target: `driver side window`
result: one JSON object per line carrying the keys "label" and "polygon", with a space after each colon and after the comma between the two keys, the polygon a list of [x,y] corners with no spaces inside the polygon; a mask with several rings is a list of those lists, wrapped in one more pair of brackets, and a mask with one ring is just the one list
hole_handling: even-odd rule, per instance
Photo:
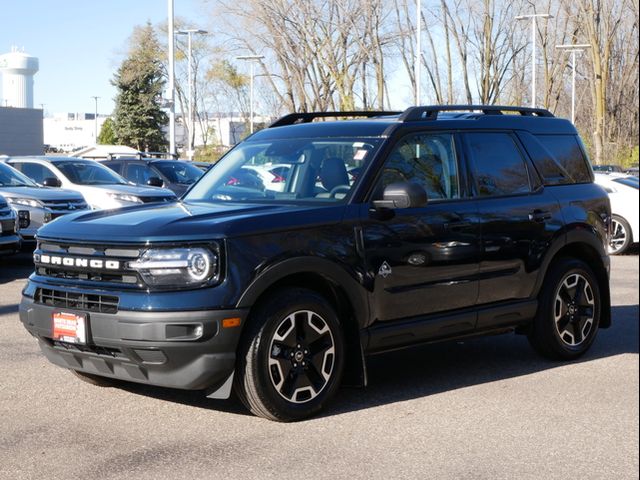
{"label": "driver side window", "polygon": [[384,188],[394,182],[413,182],[423,187],[427,193],[429,200],[460,199],[460,187],[454,139],[453,134],[433,133],[420,133],[406,136],[397,143],[387,159],[375,189],[375,199],[381,198]]}

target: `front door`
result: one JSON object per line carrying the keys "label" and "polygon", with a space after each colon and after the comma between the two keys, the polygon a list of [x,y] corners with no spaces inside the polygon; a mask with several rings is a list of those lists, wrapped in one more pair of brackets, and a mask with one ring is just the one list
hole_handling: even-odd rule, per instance
{"label": "front door", "polygon": [[375,321],[389,321],[474,306],[478,292],[477,278],[480,242],[479,224],[474,200],[469,198],[461,172],[454,133],[433,133],[414,133],[401,138],[389,155],[376,182],[371,200],[381,197],[384,187],[394,182],[407,181],[418,183],[427,191],[428,203],[421,208],[397,209],[390,212],[369,211],[367,220],[363,221],[363,244],[368,270],[373,277],[372,305]]}

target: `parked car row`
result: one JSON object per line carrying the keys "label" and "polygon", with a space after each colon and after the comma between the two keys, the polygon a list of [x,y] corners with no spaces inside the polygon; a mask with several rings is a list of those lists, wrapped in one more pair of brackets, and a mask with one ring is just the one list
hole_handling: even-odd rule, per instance
{"label": "parked car row", "polygon": [[70,157],[36,156],[3,157],[0,163],[0,254],[10,254],[19,251],[22,246],[34,246],[36,232],[42,226],[63,215],[88,209],[113,209],[145,203],[170,202],[177,200],[176,192],[159,186],[164,183],[171,184],[171,180],[176,180],[177,192],[186,190],[187,186],[178,185],[186,171],[191,176],[188,182],[193,183],[198,175],[202,174],[201,170],[185,162],[169,160],[154,160],[163,163],[159,169],[165,176],[154,182],[157,186],[139,185],[129,181],[104,164],[93,160]]}

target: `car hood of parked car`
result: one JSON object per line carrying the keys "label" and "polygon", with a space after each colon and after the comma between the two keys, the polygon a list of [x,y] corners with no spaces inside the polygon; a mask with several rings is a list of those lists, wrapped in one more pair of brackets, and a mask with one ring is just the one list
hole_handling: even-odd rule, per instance
{"label": "car hood of parked car", "polygon": [[77,192],[69,190],[54,188],[48,188],[24,186],[16,186],[14,187],[0,187],[0,195],[11,198],[27,198],[46,202],[51,201],[79,200],[83,200],[83,197]]}
{"label": "car hood of parked car", "polygon": [[104,184],[100,185],[79,185],[79,187],[88,188],[99,190],[107,190],[120,193],[138,196],[139,197],[175,197],[175,194],[171,191],[167,189],[156,187],[148,187],[125,184]]}
{"label": "car hood of parked car", "polygon": [[244,204],[227,202],[213,203],[195,203],[174,202],[161,204],[152,204],[127,207],[115,210],[98,210],[67,215],[41,228],[38,237],[44,238],[75,241],[130,242],[192,241],[230,237],[249,233],[254,234],[304,226],[311,227],[338,223],[342,220],[345,210],[345,205],[330,206],[323,204],[307,206],[280,204]]}

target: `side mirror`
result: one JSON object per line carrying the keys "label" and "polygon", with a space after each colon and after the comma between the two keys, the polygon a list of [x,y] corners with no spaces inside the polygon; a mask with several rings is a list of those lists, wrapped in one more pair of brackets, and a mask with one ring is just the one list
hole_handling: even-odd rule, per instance
{"label": "side mirror", "polygon": [[163,187],[164,183],[159,177],[150,177],[147,181],[146,183],[148,186],[157,187]]}
{"label": "side mirror", "polygon": [[58,178],[52,177],[48,177],[44,179],[42,184],[46,187],[61,187],[62,183]]}
{"label": "side mirror", "polygon": [[388,185],[384,190],[382,200],[373,200],[374,208],[400,209],[420,207],[426,205],[427,201],[427,193],[423,187],[413,182],[399,182]]}

